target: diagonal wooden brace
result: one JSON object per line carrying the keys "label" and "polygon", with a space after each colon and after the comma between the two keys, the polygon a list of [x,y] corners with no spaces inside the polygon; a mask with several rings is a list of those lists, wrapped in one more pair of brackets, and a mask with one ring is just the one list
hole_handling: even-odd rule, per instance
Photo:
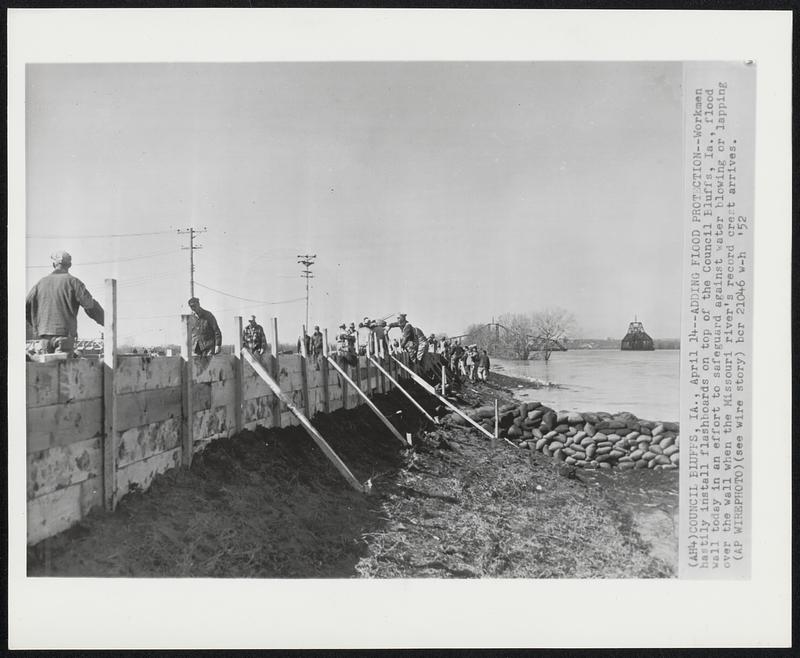
{"label": "diagonal wooden brace", "polygon": [[478,424],[445,398],[436,393],[435,389],[399,360],[394,357],[392,357],[402,368],[410,374],[413,379],[430,393],[440,400],[444,404],[460,416],[491,439],[494,438],[493,434]]}
{"label": "diagonal wooden brace", "polygon": [[412,402],[418,410],[436,425],[436,420],[401,386],[380,364],[378,361],[371,357],[369,358],[372,362],[384,376]]}
{"label": "diagonal wooden brace", "polygon": [[326,456],[354,489],[363,493],[370,493],[371,483],[360,484],[347,467],[302,412],[281,390],[279,384],[269,375],[264,367],[258,361],[247,348],[243,348],[241,353],[258,375],[262,378],[272,391],[298,419],[306,431],[320,448]]}
{"label": "diagonal wooden brace", "polygon": [[328,362],[350,385],[354,387],[356,391],[384,424],[391,432],[404,446],[408,445],[406,440],[394,426],[380,411],[361,388],[355,384],[339,365],[331,357],[327,357]]}

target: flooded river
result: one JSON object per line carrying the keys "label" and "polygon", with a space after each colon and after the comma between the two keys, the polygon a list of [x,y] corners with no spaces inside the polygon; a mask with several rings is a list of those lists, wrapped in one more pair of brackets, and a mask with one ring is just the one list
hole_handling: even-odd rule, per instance
{"label": "flooded river", "polygon": [[492,359],[492,369],[507,375],[550,382],[559,386],[539,390],[517,389],[516,394],[521,400],[536,400],[560,410],[620,412],[629,411],[641,418],[651,420],[678,421],[680,393],[679,380],[680,350],[657,350],[649,352],[635,352],[616,350],[571,350],[566,352],[554,352],[548,363],[541,360],[520,361]]}

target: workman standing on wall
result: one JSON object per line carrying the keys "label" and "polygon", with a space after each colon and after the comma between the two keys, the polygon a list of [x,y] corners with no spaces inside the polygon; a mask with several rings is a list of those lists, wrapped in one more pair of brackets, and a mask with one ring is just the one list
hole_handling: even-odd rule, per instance
{"label": "workman standing on wall", "polygon": [[193,351],[195,355],[204,356],[215,354],[219,354],[221,350],[221,332],[214,316],[211,312],[201,307],[198,298],[193,297],[189,299],[188,304],[194,316],[194,321],[192,324],[192,333]]}
{"label": "workman standing on wall", "polygon": [[311,351],[312,355],[317,362],[322,355],[323,351],[323,342],[324,344],[323,336],[319,326],[314,326],[314,332],[311,337]]}
{"label": "workman standing on wall", "polygon": [[90,294],[81,280],[68,273],[72,263],[72,256],[65,251],[57,251],[51,255],[53,271],[36,283],[26,297],[26,320],[32,326],[34,336],[38,341],[38,353],[59,353],[72,354],[77,336],[77,316],[79,308],[83,307],[88,316],[100,325],[104,326],[104,309]]}
{"label": "workman standing on wall", "polygon": [[263,354],[266,349],[266,337],[262,326],[256,322],[256,315],[251,315],[249,322],[243,332],[243,342],[245,347],[253,354]]}
{"label": "workman standing on wall", "polygon": [[[400,341],[400,348],[408,353],[410,361],[415,362],[418,360],[418,355],[427,351],[427,341],[425,338],[424,333],[417,329],[407,321],[405,312],[398,315],[397,320],[389,325],[389,328],[398,327],[401,329],[402,333]],[[424,352],[420,342],[420,335],[424,343]]]}
{"label": "workman standing on wall", "polygon": [[383,319],[370,320],[368,316],[359,324],[360,329],[362,327],[369,329],[371,334],[375,336],[376,342],[376,356],[383,358],[389,354],[389,346],[386,336],[387,322]]}

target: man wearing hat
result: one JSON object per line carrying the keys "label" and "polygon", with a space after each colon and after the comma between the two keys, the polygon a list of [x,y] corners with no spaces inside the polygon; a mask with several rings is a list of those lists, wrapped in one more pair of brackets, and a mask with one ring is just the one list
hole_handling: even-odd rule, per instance
{"label": "man wearing hat", "polygon": [[351,344],[352,336],[348,329],[346,323],[339,324],[340,331],[337,335],[337,349],[340,362],[349,365],[354,365],[356,360],[355,358],[354,339]]}
{"label": "man wearing hat", "polygon": [[370,320],[368,316],[358,326],[368,328],[373,336],[375,336],[376,342],[375,348],[377,351],[376,357],[382,358],[389,353],[389,345],[386,337],[387,325],[386,321],[382,318]]}
{"label": "man wearing hat", "polygon": [[266,340],[263,327],[256,322],[256,316],[251,314],[249,322],[243,332],[243,345],[254,354],[263,354],[266,349]]}
{"label": "man wearing hat", "polygon": [[221,349],[221,332],[217,322],[213,314],[200,306],[199,299],[195,297],[189,299],[188,304],[194,316],[194,321],[192,324],[192,332],[193,350],[195,355],[206,356],[219,353]]}
{"label": "man wearing hat", "polygon": [[61,353],[72,354],[77,336],[77,316],[79,307],[83,307],[88,316],[100,325],[104,325],[104,309],[89,293],[82,281],[68,273],[72,263],[71,255],[64,251],[57,251],[51,255],[53,271],[42,279],[31,289],[26,298],[26,319],[33,329],[34,335],[39,340],[38,353]]}
{"label": "man wearing hat", "polygon": [[419,345],[417,332],[410,322],[407,321],[405,313],[401,313],[397,316],[397,320],[389,325],[389,328],[398,327],[401,329],[402,333],[400,341],[400,349],[406,351],[409,355],[409,357],[412,362],[416,360]]}

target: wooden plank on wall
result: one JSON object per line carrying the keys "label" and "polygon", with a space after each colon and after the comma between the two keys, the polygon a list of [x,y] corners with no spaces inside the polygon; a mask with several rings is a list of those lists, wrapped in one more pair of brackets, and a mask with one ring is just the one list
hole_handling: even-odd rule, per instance
{"label": "wooden plank on wall", "polygon": [[223,405],[235,404],[236,400],[236,383],[234,379],[227,380],[199,383],[194,384],[192,389],[193,401],[193,406],[195,411],[201,410]]}
{"label": "wooden plank on wall", "polygon": [[182,391],[183,387],[175,387],[167,389],[153,390],[117,395],[117,425],[119,432],[126,429],[181,416]]}
{"label": "wooden plank on wall", "polygon": [[181,430],[181,420],[178,416],[164,421],[127,429],[120,434],[117,458],[118,469],[127,465],[176,448],[180,446]]}
{"label": "wooden plank on wall", "polygon": [[180,466],[182,448],[179,447],[130,464],[118,470],[118,486],[120,497],[134,490],[143,491],[148,489],[157,475],[169,469]]}
{"label": "wooden plank on wall", "polygon": [[60,362],[39,363],[30,361],[26,366],[26,404],[27,408],[57,404],[59,395],[59,376]]}
{"label": "wooden plank on wall", "polygon": [[101,436],[63,446],[59,446],[27,455],[27,495],[29,499],[50,493],[88,479],[101,476],[103,468],[103,444]]}
{"label": "wooden plank on wall", "polygon": [[27,409],[27,453],[37,452],[55,446],[63,446],[97,436],[102,436],[104,432],[103,413],[103,398],[97,398],[89,400],[81,400],[66,404],[57,404]]}
{"label": "wooden plank on wall", "polygon": [[95,477],[79,483],[30,500],[27,505],[27,545],[32,545],[67,529],[86,516],[92,508],[103,505],[103,486],[101,477]]}
{"label": "wooden plank on wall", "polygon": [[235,366],[235,356],[227,354],[218,354],[213,356],[203,357],[196,357],[194,364],[194,382],[207,382],[225,380],[234,378]]}
{"label": "wooden plank on wall", "polygon": [[229,406],[221,406],[195,412],[193,416],[193,436],[195,441],[202,440],[215,435],[228,432],[232,427],[232,419],[229,414]]}
{"label": "wooden plank on wall", "polygon": [[75,400],[80,400],[101,397],[103,393],[103,365],[100,360],[92,358],[84,359],[69,359],[61,362],[58,370],[59,376],[59,403],[65,403]]}
{"label": "wooden plank on wall", "polygon": [[273,395],[248,399],[244,401],[243,420],[245,426],[249,426],[250,424],[255,423],[269,428],[272,424],[272,409]]}
{"label": "wooden plank on wall", "polygon": [[126,393],[137,391],[175,387],[181,385],[181,371],[182,361],[180,356],[164,357],[127,356],[119,359],[115,376],[115,389],[117,393]]}
{"label": "wooden plank on wall", "polygon": [[243,399],[245,400],[267,396],[272,396],[272,392],[262,379],[253,373],[253,377],[245,375],[243,387]]}

